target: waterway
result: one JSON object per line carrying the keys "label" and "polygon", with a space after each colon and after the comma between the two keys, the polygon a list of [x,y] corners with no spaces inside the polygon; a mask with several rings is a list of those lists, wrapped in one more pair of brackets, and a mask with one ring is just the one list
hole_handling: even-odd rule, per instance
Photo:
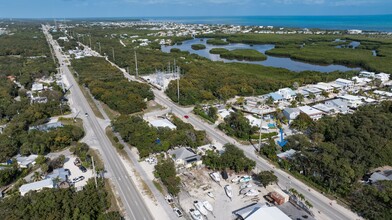
{"label": "waterway", "polygon": [[[222,61],[226,63],[232,62],[247,63],[288,69],[295,72],[308,71],[328,72],[339,71],[343,72],[353,70],[360,70],[360,68],[352,68],[340,65],[322,65],[312,64],[291,59],[291,58],[278,57],[267,55],[267,59],[264,61],[250,61],[230,60],[221,58],[219,54],[210,54],[209,51],[214,48],[224,48],[229,50],[240,49],[253,49],[265,54],[266,51],[273,49],[276,46],[272,44],[252,45],[245,44],[239,43],[231,43],[227,45],[217,45],[219,46],[211,45],[206,43],[207,39],[203,38],[196,38],[194,39],[185,41],[180,45],[166,46],[162,46],[161,49],[164,52],[169,53],[172,48],[177,48],[183,51],[187,51],[194,54],[207,58],[213,61]],[[190,46],[194,44],[204,44],[207,48],[203,50],[193,50]]]}

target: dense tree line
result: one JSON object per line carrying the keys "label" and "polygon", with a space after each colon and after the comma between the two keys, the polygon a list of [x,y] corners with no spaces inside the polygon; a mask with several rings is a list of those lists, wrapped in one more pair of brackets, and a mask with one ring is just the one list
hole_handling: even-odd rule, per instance
{"label": "dense tree line", "polygon": [[85,58],[73,61],[73,65],[79,76],[81,83],[88,87],[95,98],[102,101],[114,110],[124,114],[128,114],[141,111],[146,108],[146,104],[145,99],[149,100],[153,99],[154,96],[148,85],[126,80],[123,75],[119,70],[112,66],[102,58],[90,57]]}
{"label": "dense tree line", "polygon": [[175,196],[180,192],[180,187],[181,179],[177,176],[174,162],[169,158],[168,159],[160,160],[156,166],[155,167],[155,176],[161,179],[162,182],[166,187],[169,193]]}
{"label": "dense tree line", "polygon": [[208,167],[214,170],[223,170],[227,168],[235,171],[236,172],[246,171],[247,172],[251,171],[256,165],[256,162],[250,159],[245,156],[243,151],[235,146],[231,144],[225,144],[224,147],[224,153],[220,154],[214,151],[208,150],[202,158],[204,164]]}
{"label": "dense tree line", "polygon": [[240,49],[228,50],[224,48],[215,48],[210,50],[210,53],[215,54],[219,54],[221,58],[223,58],[231,60],[238,60],[257,61],[263,61],[267,59],[267,58],[264,54],[259,52],[260,51],[249,49]]}
{"label": "dense tree line", "polygon": [[8,220],[15,219],[65,219],[88,219],[111,220],[117,220],[122,219],[121,215],[117,212],[107,212],[110,206],[110,202],[104,187],[104,181],[99,181],[98,188],[95,187],[94,181],[90,180],[89,181],[82,191],[77,191],[73,188],[63,189],[44,189],[40,192],[31,192],[25,195],[25,196],[13,195],[0,201],[0,219]]}
{"label": "dense tree line", "polygon": [[124,115],[117,118],[113,123],[114,130],[119,133],[123,139],[131,145],[137,148],[141,157],[145,157],[152,153],[166,151],[172,147],[181,146],[197,147],[205,144],[207,142],[205,131],[197,131],[189,124],[182,122],[179,118],[172,117],[173,122],[177,127],[176,131],[168,128],[155,128],[149,125],[143,118],[135,116],[124,116]]}
{"label": "dense tree line", "polygon": [[[301,173],[309,179],[327,189],[331,190],[341,196],[347,198],[354,210],[360,211],[360,214],[369,219],[384,219],[390,212],[387,207],[391,207],[390,193],[392,189],[390,183],[377,183],[370,186],[364,186],[357,183],[365,174],[378,167],[387,165],[391,165],[392,151],[392,101],[384,102],[377,106],[366,106],[361,108],[353,114],[344,115],[340,115],[336,117],[325,117],[311,125],[307,130],[307,135],[297,135],[290,137],[287,145],[287,149],[291,148],[300,151],[295,157],[287,166],[292,172],[297,172]],[[372,207],[370,210],[363,207]],[[378,210],[377,212],[371,210]]]}

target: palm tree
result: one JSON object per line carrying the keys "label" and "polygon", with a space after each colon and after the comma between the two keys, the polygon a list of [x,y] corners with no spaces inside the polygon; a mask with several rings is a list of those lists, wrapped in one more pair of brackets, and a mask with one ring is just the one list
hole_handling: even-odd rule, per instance
{"label": "palm tree", "polygon": [[42,180],[42,174],[40,173],[41,172],[35,171],[32,177],[32,179],[34,182]]}
{"label": "palm tree", "polygon": [[307,200],[305,200],[305,204],[309,209],[313,207],[313,205]]}

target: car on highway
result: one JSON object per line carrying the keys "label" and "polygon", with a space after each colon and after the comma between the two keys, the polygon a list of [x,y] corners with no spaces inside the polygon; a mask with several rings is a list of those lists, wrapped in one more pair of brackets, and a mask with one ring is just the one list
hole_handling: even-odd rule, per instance
{"label": "car on highway", "polygon": [[88,113],[85,113],[85,116],[88,117],[89,116]]}
{"label": "car on highway", "polygon": [[87,172],[87,170],[84,166],[80,166],[79,168],[83,173]]}
{"label": "car on highway", "polygon": [[177,216],[178,218],[179,216],[179,218],[183,216],[183,214],[181,210],[176,207],[173,209],[173,210]]}
{"label": "car on highway", "polygon": [[188,115],[184,115],[184,118],[188,119],[190,117]]}

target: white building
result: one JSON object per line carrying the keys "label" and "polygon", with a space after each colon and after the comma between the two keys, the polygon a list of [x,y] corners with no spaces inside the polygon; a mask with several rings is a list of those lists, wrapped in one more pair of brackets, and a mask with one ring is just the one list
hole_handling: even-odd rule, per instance
{"label": "white building", "polygon": [[339,79],[336,80],[335,83],[342,86],[346,89],[352,88],[354,86],[354,82],[353,81],[339,78]]}
{"label": "white building", "polygon": [[312,107],[325,113],[326,114],[333,114],[335,113],[335,109],[332,107],[325,105],[321,103],[317,104],[313,106]]}
{"label": "white building", "polygon": [[19,189],[20,192],[23,197],[26,193],[27,193],[31,191],[38,191],[43,189],[44,188],[55,188],[55,185],[52,179],[50,177],[49,179],[45,179],[40,181],[30,183],[22,185]]}
{"label": "white building", "polygon": [[334,100],[329,100],[325,102],[325,105],[330,107],[331,108],[335,109],[335,112],[338,112],[343,114],[347,114],[349,111],[349,109],[346,102],[344,102],[340,99],[332,99]]}
{"label": "white building", "polygon": [[359,77],[355,76],[356,77],[352,77],[352,79],[355,83],[356,84],[360,86],[364,86],[372,81],[372,79],[364,77],[364,78]]}
{"label": "white building", "polygon": [[31,91],[34,92],[38,92],[43,90],[44,88],[43,84],[41,83],[34,83],[33,82]]}
{"label": "white building", "polygon": [[17,155],[16,158],[17,162],[19,166],[19,167],[23,168],[27,168],[34,165],[36,163],[35,161],[38,156],[39,155],[30,155],[26,157],[19,155]]}
{"label": "white building", "polygon": [[150,123],[152,126],[157,128],[162,127],[167,127],[173,130],[176,129],[176,126],[171,122],[167,119],[160,119],[156,120],[150,121]]}
{"label": "white building", "polygon": [[260,128],[261,123],[261,119],[256,118],[252,115],[246,115],[245,117],[249,120],[249,124],[252,126],[256,126],[256,127]]}
{"label": "white building", "polygon": [[340,98],[343,102],[347,102],[346,103],[349,108],[357,108],[365,103],[362,102],[362,98],[358,96],[349,95],[347,94],[348,95],[338,96],[338,98]]}
{"label": "white building", "polygon": [[236,211],[233,213],[239,218],[237,219],[252,220],[290,220],[292,219],[288,216],[278,208],[274,206],[270,207],[264,204],[262,204],[258,203],[244,208]]}
{"label": "white building", "polygon": [[359,75],[360,76],[362,77],[373,78],[375,77],[375,73],[374,72],[362,71],[361,71]]}
{"label": "white building", "polygon": [[289,123],[290,123],[299,116],[300,112],[301,111],[297,108],[285,108],[283,111],[283,115],[288,119]]}
{"label": "white building", "polygon": [[334,88],[329,84],[321,82],[313,86],[314,87],[323,91],[328,92],[328,93],[333,91]]}
{"label": "white building", "polygon": [[235,112],[231,109],[219,109],[218,111],[218,115],[219,115],[221,119],[223,119],[230,115],[231,112]]}
{"label": "white building", "polygon": [[296,95],[296,94],[292,89],[288,88],[282,88],[284,89],[280,89],[276,92],[279,94],[287,101],[291,101],[295,99]]}
{"label": "white building", "polygon": [[376,74],[375,77],[377,79],[381,80],[383,82],[388,81],[390,77],[390,74],[382,73],[378,73],[380,74]]}
{"label": "white building", "polygon": [[316,109],[309,106],[302,106],[297,108],[303,113],[307,115],[313,120],[318,120],[322,117],[324,113]]}

